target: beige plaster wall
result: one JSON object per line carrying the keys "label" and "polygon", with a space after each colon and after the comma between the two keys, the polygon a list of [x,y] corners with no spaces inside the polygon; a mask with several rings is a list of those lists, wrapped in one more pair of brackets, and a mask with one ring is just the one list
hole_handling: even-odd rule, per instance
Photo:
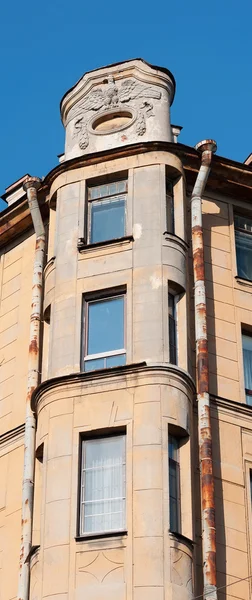
{"label": "beige plaster wall", "polygon": [[[141,372],[137,369],[128,374],[94,378],[90,387],[90,379],[60,384],[42,392],[39,399],[37,445],[44,443],[44,453],[41,496],[40,527],[40,541],[37,534],[38,517],[34,526],[34,536],[41,547],[34,562],[31,589],[37,591],[31,594],[31,600],[35,600],[40,588],[39,598],[52,598],[59,593],[73,599],[110,597],[124,599],[146,595],[153,599],[160,596],[189,599],[192,585],[192,552],[186,543],[169,536],[168,453],[167,449],[168,425],[186,426],[190,434],[192,421],[192,385],[188,377],[178,370],[171,371],[143,368]],[[78,514],[78,494],[80,434],[104,429],[112,431],[119,427],[126,426],[126,534],[109,538],[86,540],[76,538]],[[189,475],[191,462],[190,443],[188,436],[184,446],[181,470],[181,479],[183,483],[184,508],[182,522],[182,534],[192,539],[191,481]]]}
{"label": "beige plaster wall", "polygon": [[[187,371],[194,358],[187,343],[187,333],[193,339],[193,310],[188,316],[187,303],[192,307],[193,293],[191,261],[187,263],[185,205],[183,170],[178,159],[168,153],[153,153],[117,160],[67,172],[57,178],[52,187],[52,195],[57,194],[57,210],[51,209],[48,262],[45,271],[45,311],[51,306],[51,315],[44,337],[42,379],[80,372],[81,307],[82,293],[122,285],[127,285],[127,362],[147,361],[168,367],[167,298],[168,280],[186,291],[179,303],[179,369],[114,379],[74,384],[70,379],[42,394],[39,403],[37,445],[44,444],[43,461],[36,461],[35,504],[33,543],[41,548],[32,556],[31,600],[79,600],[84,596],[140,599],[144,594],[150,600],[162,598],[190,599],[191,590],[192,554],[189,544],[169,535],[167,436],[168,424],[175,424],[192,436],[184,446],[181,456],[182,480],[182,534],[197,542],[194,553],[194,595],[201,594],[200,520],[197,459],[196,422],[193,430],[191,422],[192,390],[183,370]],[[249,472],[252,467],[252,427],[250,409],[245,407],[241,339],[241,324],[252,326],[251,287],[237,282],[233,222],[233,201],[216,193],[211,199],[206,192],[203,207],[211,395],[221,397],[213,401],[212,414],[216,506],[218,586],[224,586],[251,575],[251,541],[252,529]],[[1,299],[0,318],[1,364],[0,429],[0,600],[15,600],[17,591],[20,532],[23,455],[23,429],[27,366],[31,284],[34,250],[34,236],[28,236],[1,255],[0,270]],[[127,535],[104,540],[76,541],[79,433],[120,425],[127,426]],[[94,177],[128,170],[129,182],[129,207],[127,233],[135,239],[119,246],[77,252],[77,239],[83,236],[85,181]],[[168,166],[177,176],[175,232],[181,240],[165,236],[165,170]],[[252,592],[248,579],[219,592],[219,600],[248,600]],[[190,465],[192,459],[195,481],[191,489]]]}

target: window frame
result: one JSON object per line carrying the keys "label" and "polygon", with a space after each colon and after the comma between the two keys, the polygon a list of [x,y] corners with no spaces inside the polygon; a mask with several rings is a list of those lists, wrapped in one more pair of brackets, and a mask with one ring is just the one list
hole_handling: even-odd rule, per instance
{"label": "window frame", "polygon": [[[171,533],[181,535],[182,533],[181,496],[181,487],[180,464],[180,439],[181,438],[168,431],[168,467],[169,489],[169,530]],[[171,482],[170,484],[171,476],[171,466],[175,466],[176,480],[176,498],[171,496]],[[176,527],[172,527],[171,508],[171,498],[176,501]],[[177,458],[173,459],[170,455],[170,445],[174,439],[176,441],[177,449],[176,447]]]}
{"label": "window frame", "polygon": [[[167,301],[168,307],[168,330],[169,352],[169,363],[177,366],[178,364],[178,312],[177,307],[179,299],[179,295],[174,289],[169,286],[169,281],[168,283],[168,303]],[[175,330],[175,347],[172,343],[171,345],[170,334],[170,322],[173,321]],[[169,307],[169,299],[173,297],[173,303],[174,316],[170,315]],[[171,346],[174,348],[175,352],[175,362],[171,360]]]}
{"label": "window frame", "polygon": [[[126,287],[122,287],[124,288],[105,290],[92,294],[83,295],[83,300],[82,302],[83,306],[82,310],[83,314],[82,323],[82,347],[81,366],[82,372],[90,373],[100,369],[114,368],[105,366],[89,371],[85,369],[85,362],[98,359],[107,358],[114,356],[118,356],[125,355],[125,366],[127,363],[127,322],[126,324],[127,308],[126,304],[127,292]],[[123,328],[124,348],[117,349],[115,350],[92,354],[87,354],[88,342],[89,314],[89,305],[92,303],[96,303],[121,297],[123,298]]]}
{"label": "window frame", "polygon": [[[252,389],[249,389],[245,387],[245,377],[244,360],[243,349],[244,351],[243,342],[243,337],[245,336],[251,338],[251,342],[252,340],[252,332],[242,328],[241,335],[242,347],[242,351],[243,369],[243,373],[244,387],[245,399],[246,403],[248,406],[252,406]],[[247,396],[250,396],[251,398],[251,403],[250,405],[247,401]],[[252,352],[251,350],[251,354],[252,356]]]}
{"label": "window frame", "polygon": [[[86,233],[85,237],[87,241],[87,245],[105,244],[108,242],[112,242],[113,240],[122,239],[127,236],[127,209],[128,191],[129,187],[128,183],[128,173],[125,174],[113,179],[113,181],[110,176],[109,179],[103,180],[95,180],[87,181],[86,186],[86,218],[85,229]],[[123,236],[117,236],[110,238],[106,238],[103,240],[95,241],[91,241],[92,213],[92,204],[96,202],[101,202],[116,197],[125,197],[124,216],[124,232]],[[125,183],[125,192],[111,194],[102,196],[98,198],[90,198],[89,196],[91,188],[97,188],[108,185],[106,186],[119,183]]]}
{"label": "window frame", "polygon": [[234,233],[235,253],[236,267],[236,271],[238,279],[241,279],[245,281],[252,282],[252,277],[250,278],[240,274],[239,271],[239,263],[237,255],[237,241],[236,232],[240,233],[247,237],[247,239],[251,239],[251,253],[252,251],[252,231],[250,231],[236,225],[236,218],[240,217],[247,220],[252,222],[252,215],[240,212],[239,212],[234,209],[233,212]]}
{"label": "window frame", "polygon": [[[175,235],[175,213],[174,190],[174,183],[172,179],[170,179],[166,174],[165,183],[165,200],[166,222],[166,233],[170,234]],[[168,204],[170,201],[170,211],[168,211]],[[171,189],[171,193],[168,192],[169,186]],[[170,220],[170,224],[169,226],[169,222]]]}
{"label": "window frame", "polygon": [[[79,461],[78,472],[78,485],[77,508],[76,537],[76,540],[89,539],[97,539],[107,537],[121,536],[127,534],[127,426],[117,428],[81,433],[79,436],[79,450],[78,457]],[[105,439],[120,437],[124,439],[123,449],[124,467],[124,496],[121,497],[124,501],[124,527],[111,530],[104,530],[95,532],[85,532],[82,528],[82,520],[84,524],[84,508],[82,515],[82,494],[83,460],[84,454],[83,449],[85,443]]]}

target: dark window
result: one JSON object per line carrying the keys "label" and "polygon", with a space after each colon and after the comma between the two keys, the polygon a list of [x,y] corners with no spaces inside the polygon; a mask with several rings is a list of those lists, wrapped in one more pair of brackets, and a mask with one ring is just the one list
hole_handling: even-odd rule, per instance
{"label": "dark window", "polygon": [[175,230],[174,221],[174,203],[173,186],[172,182],[167,179],[166,180],[166,229],[168,233],[170,233],[174,234]]}
{"label": "dark window", "polygon": [[177,533],[181,533],[181,517],[180,494],[180,479],[179,456],[179,439],[169,434],[168,440],[169,442],[169,501],[170,523],[170,531]]}
{"label": "dark window", "polygon": [[245,387],[246,401],[247,404],[252,405],[252,336],[248,334],[243,333],[242,336],[243,358],[244,376]]}
{"label": "dark window", "polygon": [[84,371],[90,371],[98,369],[124,365],[126,361],[125,339],[124,312],[125,295],[118,295],[116,296],[102,298],[86,302],[85,329]]}
{"label": "dark window", "polygon": [[95,243],[118,238],[125,236],[125,222],[127,187],[127,180],[87,188],[88,190],[88,243]]}
{"label": "dark window", "polygon": [[84,535],[90,533],[104,533],[114,531],[125,530],[125,503],[126,485],[125,481],[126,473],[125,442],[125,435],[116,435],[118,436],[89,439],[82,441],[81,473],[80,498],[80,522],[79,535]]}
{"label": "dark window", "polygon": [[169,330],[169,355],[170,363],[177,364],[177,335],[176,312],[176,298],[174,294],[168,292],[168,308]]}
{"label": "dark window", "polygon": [[239,215],[235,215],[234,219],[235,227],[236,254],[237,262],[237,270],[238,276],[245,279],[252,280],[252,219],[244,216]]}

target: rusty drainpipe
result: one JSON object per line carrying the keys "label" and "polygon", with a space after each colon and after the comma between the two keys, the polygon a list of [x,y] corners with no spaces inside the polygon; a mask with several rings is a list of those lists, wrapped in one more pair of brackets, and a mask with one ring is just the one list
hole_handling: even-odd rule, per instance
{"label": "rusty drainpipe", "polygon": [[201,497],[203,573],[203,582],[204,586],[203,595],[204,600],[217,600],[216,573],[216,536],[213,468],[212,449],[212,437],[210,415],[209,378],[206,309],[205,276],[204,271],[204,253],[202,219],[202,197],[210,171],[212,155],[217,149],[216,141],[211,140],[204,140],[195,147],[201,154],[201,166],[193,190],[191,200],[192,242],[194,282],[195,324],[196,352],[197,384],[198,418]]}
{"label": "rusty drainpipe", "polygon": [[30,565],[29,554],[31,549],[32,537],[32,527],[33,505],[35,448],[35,435],[36,425],[35,416],[31,409],[30,403],[32,393],[39,383],[39,362],[40,340],[41,311],[42,303],[42,275],[44,262],[45,244],[45,231],[38,203],[37,195],[37,191],[41,184],[41,179],[34,177],[28,177],[24,182],[23,187],[26,192],[36,237],[35,253],[33,270],[32,291],[32,297],[30,321],[29,353],[28,362],[28,373],[26,403],[25,431],[24,450],[24,462],[22,496],[21,546],[20,555],[20,563],[18,593],[17,600],[28,600],[29,596]]}

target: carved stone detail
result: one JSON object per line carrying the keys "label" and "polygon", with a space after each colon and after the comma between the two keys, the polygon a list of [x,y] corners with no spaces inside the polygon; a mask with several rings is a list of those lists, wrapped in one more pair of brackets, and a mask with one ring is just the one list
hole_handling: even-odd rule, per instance
{"label": "carved stone detail", "polygon": [[171,548],[171,581],[176,585],[185,587],[188,591],[189,597],[191,597],[192,591],[192,562],[191,558],[187,553],[182,550],[175,548]]}
{"label": "carved stone detail", "polygon": [[83,597],[87,600],[91,600],[95,597],[107,600],[125,600],[126,596],[126,586],[124,572],[124,553],[123,549],[109,549],[101,551],[92,551],[82,552],[77,554],[76,576],[76,593],[78,599]]}
{"label": "carved stone detail", "polygon": [[155,87],[138,81],[134,79],[127,79],[123,81],[119,87],[116,83],[112,75],[109,75],[106,81],[98,88],[92,91],[70,110],[67,121],[74,119],[74,127],[75,131],[74,136],[78,136],[79,146],[82,150],[87,149],[89,142],[89,138],[87,124],[91,116],[94,111],[100,114],[109,110],[122,108],[128,106],[130,109],[132,101],[137,111],[136,133],[141,137],[146,131],[146,118],[154,116],[153,105],[148,99],[153,99],[160,100],[162,93]]}
{"label": "carved stone detail", "polygon": [[[123,572],[123,563],[119,556],[121,556],[121,551],[113,550],[109,550],[105,551],[89,552],[79,555],[79,563],[78,572],[83,574],[90,575],[94,578],[100,583],[104,582],[104,581],[108,576],[111,572],[119,571],[116,579],[118,580],[118,574],[120,579],[123,583],[124,579]],[[123,553],[122,556],[123,559]]]}
{"label": "carved stone detail", "polygon": [[75,136],[78,136],[79,140],[79,146],[82,150],[86,149],[89,143],[89,139],[87,127],[87,123],[84,119],[84,117],[81,117],[75,121]]}

